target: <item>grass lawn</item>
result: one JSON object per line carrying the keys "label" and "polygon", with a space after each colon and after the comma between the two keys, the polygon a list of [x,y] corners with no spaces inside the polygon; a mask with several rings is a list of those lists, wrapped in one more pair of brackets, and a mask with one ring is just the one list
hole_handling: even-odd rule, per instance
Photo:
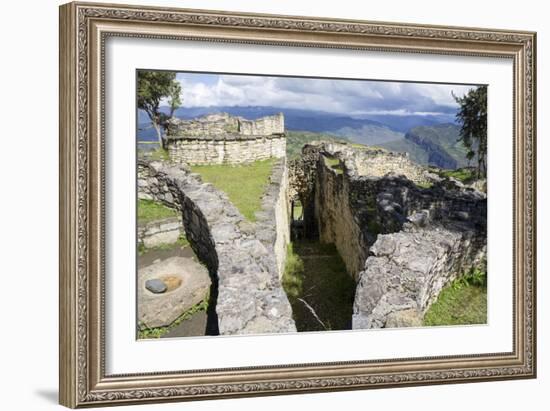
{"label": "grass lawn", "polygon": [[323,156],[324,162],[326,166],[334,170],[337,174],[343,174],[343,167],[339,159],[337,158],[332,158],[327,156]]}
{"label": "grass lawn", "polygon": [[421,188],[430,188],[434,185],[433,184],[432,182],[420,182],[415,184]]}
{"label": "grass lawn", "polygon": [[295,220],[302,220],[303,218],[303,209],[302,205],[295,205],[294,208],[294,213],[293,215]]}
{"label": "grass lawn", "polygon": [[441,172],[440,175],[443,177],[452,177],[462,182],[467,184],[471,182],[476,179],[476,171],[472,169],[464,168],[453,170],[446,170]]}
{"label": "grass lawn", "polygon": [[[318,331],[351,329],[351,321],[355,291],[355,282],[347,272],[344,263],[334,245],[305,240],[289,244],[287,251],[287,260],[282,281],[283,286],[289,298],[293,311],[293,316],[298,331]],[[312,314],[311,309],[313,309],[318,319]]]}
{"label": "grass lawn", "polygon": [[200,174],[204,182],[212,183],[218,189],[225,192],[228,196],[230,200],[238,209],[244,217],[250,221],[256,221],[255,212],[261,210],[261,198],[264,193],[267,186],[274,162],[273,158],[242,165],[209,165],[191,166],[193,172]]}
{"label": "grass lawn", "polygon": [[449,325],[482,324],[487,324],[487,292],[486,283],[479,281],[472,281],[472,277],[466,276],[463,278],[456,280],[442,290],[437,299],[428,310],[424,318],[424,325],[428,326]]}
{"label": "grass lawn", "polygon": [[138,219],[138,223],[144,223],[155,220],[160,219],[177,216],[177,211],[168,207],[167,207],[160,203],[150,200],[139,199],[137,209]]}

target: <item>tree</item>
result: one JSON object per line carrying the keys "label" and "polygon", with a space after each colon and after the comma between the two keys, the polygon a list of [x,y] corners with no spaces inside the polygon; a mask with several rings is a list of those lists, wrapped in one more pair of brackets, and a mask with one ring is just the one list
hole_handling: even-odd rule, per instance
{"label": "tree", "polygon": [[473,160],[477,155],[477,174],[478,178],[486,175],[487,171],[487,86],[480,86],[474,89],[470,89],[463,97],[458,97],[453,93],[453,97],[460,107],[459,111],[456,116],[457,119],[461,125],[459,141],[462,141],[464,145],[468,150],[467,156],[468,160]]}
{"label": "tree", "polygon": [[[176,79],[176,73],[172,72],[138,71],[138,81],[137,90],[138,108],[145,111],[157,133],[159,143],[162,148],[165,148],[165,142],[162,131],[166,128],[168,120],[173,116],[175,111],[181,104],[181,85]],[[168,114],[160,111],[160,104],[166,99],[170,110]]]}

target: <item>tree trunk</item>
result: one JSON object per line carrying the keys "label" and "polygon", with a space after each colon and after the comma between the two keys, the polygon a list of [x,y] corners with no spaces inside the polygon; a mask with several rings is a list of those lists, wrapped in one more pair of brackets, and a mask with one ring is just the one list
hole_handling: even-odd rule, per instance
{"label": "tree trunk", "polygon": [[481,178],[482,159],[482,156],[480,152],[478,152],[477,176],[478,179]]}
{"label": "tree trunk", "polygon": [[165,149],[164,143],[164,139],[162,137],[161,129],[159,125],[154,122],[152,122],[153,126],[154,127],[157,134],[159,145],[160,148]]}

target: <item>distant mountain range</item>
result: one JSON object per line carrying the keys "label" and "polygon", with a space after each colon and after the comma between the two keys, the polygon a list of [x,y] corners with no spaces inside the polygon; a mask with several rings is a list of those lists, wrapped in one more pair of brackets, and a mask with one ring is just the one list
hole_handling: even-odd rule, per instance
{"label": "distant mountain range", "polygon": [[[363,118],[358,118],[332,113],[308,110],[253,106],[228,106],[226,107],[195,107],[191,108],[181,107],[176,110],[175,115],[180,118],[189,119],[215,112],[224,112],[249,119],[254,119],[283,112],[285,116],[285,126],[286,130],[299,131],[329,135],[334,139],[339,138],[361,144],[379,146],[394,151],[409,153],[412,160],[421,164],[432,165],[447,169],[455,169],[467,165],[466,148],[458,141],[459,129],[452,116],[414,115],[375,115]],[[155,141],[157,137],[145,112],[138,110],[138,141]],[[163,111],[169,111],[166,106]]]}

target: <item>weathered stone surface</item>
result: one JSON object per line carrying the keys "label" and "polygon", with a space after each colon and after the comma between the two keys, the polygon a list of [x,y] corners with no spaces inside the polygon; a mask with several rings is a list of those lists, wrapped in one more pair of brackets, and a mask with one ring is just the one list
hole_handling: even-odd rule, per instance
{"label": "weathered stone surface", "polygon": [[487,179],[478,179],[480,180],[476,180],[468,186],[475,190],[483,193],[487,193]]}
{"label": "weathered stone surface", "polygon": [[164,293],[167,289],[167,285],[161,280],[156,278],[148,280],[145,283],[145,288],[153,293],[158,294]]}
{"label": "weathered stone surface", "polygon": [[[186,169],[157,162],[148,163],[142,160],[139,164],[142,175],[155,176],[157,192],[170,192],[174,201],[173,206],[181,211],[186,236],[199,259],[205,263],[210,273],[218,282],[216,308],[219,331],[221,335],[251,333],[295,332],[296,328],[292,317],[291,306],[278,278],[282,270],[288,238],[288,220],[286,206],[286,177],[284,161],[275,164],[268,189],[262,200],[262,211],[256,224],[248,222],[230,202],[225,194],[215,189],[212,185],[203,183],[198,175],[191,173]],[[146,193],[154,193],[149,179],[148,184],[140,186]]]}
{"label": "weathered stone surface", "polygon": [[156,247],[165,244],[171,244],[175,243],[183,232],[183,225],[181,217],[171,217],[163,219],[151,221],[146,223],[139,223],[137,232],[138,238],[138,243],[148,248]]}
{"label": "weathered stone surface", "polygon": [[[282,161],[275,166],[255,224],[246,221],[225,195],[184,168],[158,163],[138,163],[139,193],[180,210],[186,234],[194,250],[219,284],[216,309],[220,334],[286,332],[295,331],[290,305],[280,283],[288,235],[288,199],[300,198],[304,209],[304,226],[312,232],[316,230],[323,242],[335,243],[348,271],[358,282],[354,307],[353,328],[418,326],[422,316],[444,285],[478,262],[486,252],[486,195],[459,182],[439,177],[410,161],[407,156],[378,150],[356,150],[345,144],[317,143],[305,146],[300,160],[291,164],[288,173]],[[338,167],[333,168],[326,158],[337,159]]]}
{"label": "weathered stone surface", "polygon": [[[433,221],[456,220],[468,222],[477,229],[484,230],[486,223],[486,198],[484,194],[448,179],[434,179],[427,169],[410,161],[406,155],[388,152],[381,149],[357,149],[346,144],[315,142],[304,147],[301,159],[291,164],[290,177],[291,196],[299,197],[305,209],[304,222],[314,225],[322,242],[335,243],[348,271],[357,281],[362,270],[370,248],[380,234],[398,232],[408,225],[420,227],[429,226]],[[323,158],[339,159],[342,169],[339,173],[327,165]],[[429,189],[418,186],[429,184],[433,184]]]}
{"label": "weathered stone surface", "polygon": [[415,327],[419,327],[423,325],[422,318],[422,314],[415,309],[408,309],[404,310],[396,311],[390,313],[387,317],[386,320],[385,328]]}
{"label": "weathered stone surface", "polygon": [[174,117],[169,120],[168,132],[166,138],[166,143],[171,161],[180,164],[237,164],[272,158],[283,158],[286,154],[286,138],[284,134],[284,118],[282,113],[253,120],[249,120],[224,113],[211,114],[190,120],[184,120]]}
{"label": "weathered stone surface", "polygon": [[286,249],[287,245],[290,241],[290,227],[289,204],[287,195],[288,189],[288,173],[285,160],[279,160],[274,164],[268,185],[262,199],[262,210],[256,214],[255,237],[263,243],[273,253],[276,262],[279,279],[282,277],[286,260]]}
{"label": "weathered stone surface", "polygon": [[[486,242],[486,195],[453,179],[439,177],[424,167],[411,162],[407,156],[378,149],[357,149],[347,144],[316,142],[304,146],[301,158],[290,165],[290,198],[299,198],[304,206],[304,222],[310,233],[318,234],[322,242],[334,243],[346,265],[347,270],[358,282],[354,307],[353,328],[371,328],[405,326],[418,326],[423,314],[438,295],[442,287],[480,261],[485,254]],[[334,160],[338,160],[338,168],[334,168]]]}
{"label": "weathered stone surface", "polygon": [[[148,327],[156,327],[169,325],[184,312],[200,302],[207,296],[210,288],[211,282],[207,269],[191,258],[177,257],[172,257],[165,260],[159,261],[145,267],[138,269],[138,280],[137,284],[138,294],[138,322]],[[174,290],[169,290],[162,278],[167,278],[167,282],[174,282],[179,285]],[[160,283],[164,288],[164,292],[157,293],[150,291],[150,286],[154,284],[155,290],[161,290]]]}
{"label": "weathered stone surface", "polygon": [[361,272],[354,303],[353,328],[375,328],[420,325],[423,315],[445,285],[466,271],[480,263],[486,252],[485,235],[468,225],[455,222],[443,226],[438,225],[425,228],[409,227],[397,233],[380,235],[370,250],[371,256],[366,260],[365,269]]}

